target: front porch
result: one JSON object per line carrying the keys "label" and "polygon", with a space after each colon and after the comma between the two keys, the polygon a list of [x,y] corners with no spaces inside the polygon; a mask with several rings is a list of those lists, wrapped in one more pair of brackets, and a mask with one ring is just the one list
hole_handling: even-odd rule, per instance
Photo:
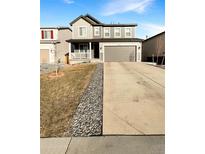
{"label": "front porch", "polygon": [[94,60],[98,60],[100,59],[99,48],[99,42],[71,42],[71,46],[70,59],[73,60],[90,60],[90,61]]}

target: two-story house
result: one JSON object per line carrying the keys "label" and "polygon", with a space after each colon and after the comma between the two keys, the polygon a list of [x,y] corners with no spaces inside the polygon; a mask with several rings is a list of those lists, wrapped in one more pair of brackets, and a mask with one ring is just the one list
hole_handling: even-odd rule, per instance
{"label": "two-story house", "polygon": [[40,30],[40,63],[56,63],[57,61],[61,61],[59,62],[64,63],[65,54],[68,53],[68,42],[67,44],[66,40],[72,37],[72,32],[70,28],[68,27],[41,27]]}
{"label": "two-story house", "polygon": [[139,62],[141,61],[142,41],[144,40],[136,38],[136,28],[137,24],[105,24],[99,21],[90,15],[88,14],[86,15],[82,15],[77,18],[70,23],[72,31],[72,39],[67,40],[68,44],[69,58],[71,62],[80,61],[91,61],[114,62],[122,61],[125,62]]}

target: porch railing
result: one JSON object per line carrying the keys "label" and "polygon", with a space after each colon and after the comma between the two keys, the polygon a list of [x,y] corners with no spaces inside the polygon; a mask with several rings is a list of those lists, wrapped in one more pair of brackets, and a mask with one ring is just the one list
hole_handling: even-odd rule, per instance
{"label": "porch railing", "polygon": [[90,51],[88,50],[73,50],[75,51],[71,53],[71,58],[74,59],[90,59],[90,55],[92,52],[93,54],[93,50],[92,49],[90,54]]}

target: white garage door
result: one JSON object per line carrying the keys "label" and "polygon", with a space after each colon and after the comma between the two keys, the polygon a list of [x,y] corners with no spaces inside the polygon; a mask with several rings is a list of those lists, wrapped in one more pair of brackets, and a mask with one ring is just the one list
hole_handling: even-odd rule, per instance
{"label": "white garage door", "polygon": [[135,46],[105,46],[104,49],[104,61],[107,62],[131,62],[136,61],[136,54],[135,50],[136,52]]}

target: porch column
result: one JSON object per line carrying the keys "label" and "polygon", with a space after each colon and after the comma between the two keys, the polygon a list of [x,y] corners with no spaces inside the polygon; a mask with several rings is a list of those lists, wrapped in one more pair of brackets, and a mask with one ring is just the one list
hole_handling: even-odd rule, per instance
{"label": "porch column", "polygon": [[68,45],[69,58],[70,60],[71,58],[71,42],[69,42]]}
{"label": "porch column", "polygon": [[89,42],[89,47],[90,55],[90,59],[92,59],[91,48],[91,42]]}

